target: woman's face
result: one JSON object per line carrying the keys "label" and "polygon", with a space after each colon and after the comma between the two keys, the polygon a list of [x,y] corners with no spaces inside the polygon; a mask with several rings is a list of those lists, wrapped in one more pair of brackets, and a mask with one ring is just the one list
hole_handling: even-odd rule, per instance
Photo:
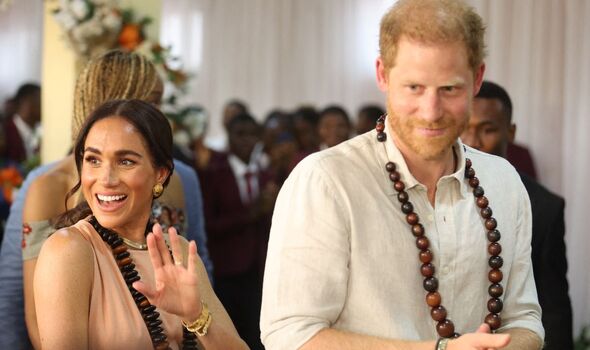
{"label": "woman's face", "polygon": [[85,141],[81,174],[81,181],[83,194],[96,218],[103,226],[114,230],[120,233],[139,229],[143,230],[149,217],[152,203],[152,188],[156,183],[165,181],[168,170],[164,168],[156,169],[153,164],[152,157],[142,136],[131,123],[121,117],[113,116],[98,121],[91,128]]}

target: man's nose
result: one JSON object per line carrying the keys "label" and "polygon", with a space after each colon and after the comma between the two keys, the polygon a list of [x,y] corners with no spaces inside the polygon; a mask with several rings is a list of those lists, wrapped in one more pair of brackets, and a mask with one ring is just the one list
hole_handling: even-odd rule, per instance
{"label": "man's nose", "polygon": [[426,92],[422,97],[421,105],[422,113],[422,118],[427,121],[431,122],[435,122],[440,119],[443,115],[442,104],[441,98],[437,90],[432,90]]}

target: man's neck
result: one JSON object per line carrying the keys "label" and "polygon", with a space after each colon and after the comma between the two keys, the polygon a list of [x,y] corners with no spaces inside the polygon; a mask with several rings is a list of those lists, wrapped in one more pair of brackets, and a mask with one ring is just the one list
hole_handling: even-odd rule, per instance
{"label": "man's neck", "polygon": [[405,147],[400,147],[394,140],[404,159],[411,174],[422,184],[426,186],[429,201],[434,208],[435,203],[436,187],[438,182],[441,177],[454,173],[457,165],[457,158],[452,147],[451,147],[438,157],[431,159],[426,159]]}

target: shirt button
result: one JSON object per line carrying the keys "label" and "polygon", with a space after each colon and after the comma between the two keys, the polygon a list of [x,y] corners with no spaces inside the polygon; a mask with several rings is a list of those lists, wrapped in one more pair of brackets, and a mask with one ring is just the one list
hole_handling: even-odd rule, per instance
{"label": "shirt button", "polygon": [[430,213],[427,217],[428,221],[433,221],[433,215],[431,214]]}
{"label": "shirt button", "polygon": [[450,269],[448,266],[444,266],[442,270],[442,273],[445,274],[445,275],[449,273]]}

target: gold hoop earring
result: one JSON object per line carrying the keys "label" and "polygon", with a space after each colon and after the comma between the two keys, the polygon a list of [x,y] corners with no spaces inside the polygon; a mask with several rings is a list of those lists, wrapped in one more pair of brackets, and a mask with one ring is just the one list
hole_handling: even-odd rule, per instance
{"label": "gold hoop earring", "polygon": [[161,196],[164,190],[164,188],[162,184],[160,183],[156,183],[153,187],[152,189],[152,193],[154,198],[157,198]]}

